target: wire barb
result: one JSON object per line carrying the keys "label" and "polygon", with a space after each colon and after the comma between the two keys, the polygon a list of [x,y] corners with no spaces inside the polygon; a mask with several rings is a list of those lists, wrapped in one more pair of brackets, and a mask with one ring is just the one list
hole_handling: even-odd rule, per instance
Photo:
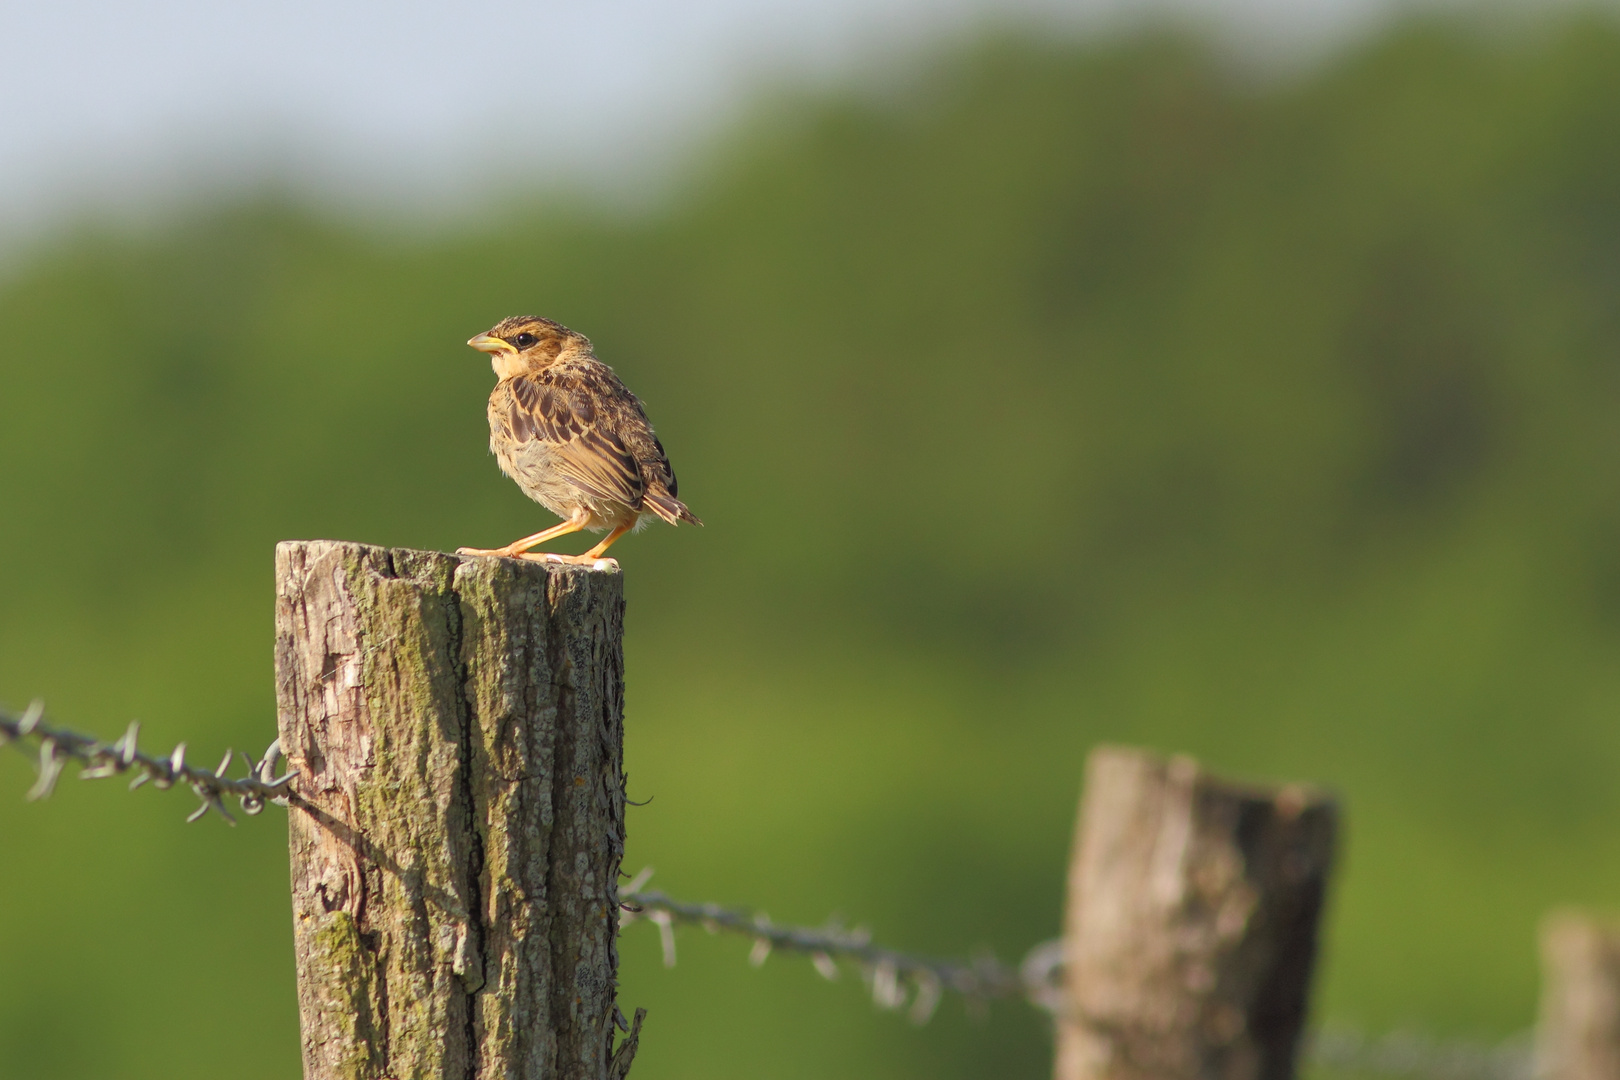
{"label": "wire barb", "polygon": [[247,815],[258,814],[267,801],[287,805],[289,785],[297,773],[290,771],[276,777],[275,768],[282,755],[279,740],[272,742],[258,763],[242,755],[248,774],[239,780],[226,777],[234,753],[228,750],[215,771],[186,764],[187,743],[181,742],[167,757],[154,757],[138,750],[139,721],[132,721],[121,738],[109,744],[89,736],[44,724],[44,704],[36,699],[21,715],[0,708],[0,745],[11,744],[22,750],[28,740],[38,740],[37,780],[25,797],[32,801],[49,797],[69,760],[80,764],[80,779],[101,779],[132,772],[131,791],[147,782],[166,789],[183,780],[199,798],[201,805],[186,818],[194,822],[213,810],[231,825],[236,822],[223,803],[226,796],[236,797]]}

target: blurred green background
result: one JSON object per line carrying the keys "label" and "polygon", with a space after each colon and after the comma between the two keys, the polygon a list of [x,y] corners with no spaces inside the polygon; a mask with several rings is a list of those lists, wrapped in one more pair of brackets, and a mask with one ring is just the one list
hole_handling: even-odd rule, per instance
{"label": "blurred green background", "polygon": [[[1085,752],[1104,739],[1188,752],[1239,776],[1314,780],[1343,794],[1349,826],[1314,1012],[1324,1022],[1498,1039],[1533,1021],[1536,921],[1551,904],[1616,902],[1620,704],[1620,31],[1609,18],[1567,15],[1492,32],[1467,20],[1409,21],[1305,71],[1261,77],[1192,36],[1151,31],[1094,42],[997,36],[926,57],[887,89],[775,93],[652,205],[617,211],[567,191],[507,204],[452,229],[359,227],[274,193],[197,210],[143,230],[87,225],[38,244],[0,279],[0,700],[45,697],[57,722],[112,736],[138,716],[153,747],[184,739],[209,763],[229,744],[256,752],[273,736],[271,546],[284,537],[337,537],[428,548],[499,544],[547,524],[486,455],[487,362],[460,343],[506,314],[542,313],[584,331],[647,403],[704,530],[654,528],[617,546],[629,594],[627,751],[633,808],[627,863],[676,896],[758,906],[777,919],[818,922],[836,911],[903,949],[1016,957],[1058,929],[1063,872]],[[185,826],[190,796],[69,782],[48,803],[24,804],[29,762],[0,754],[0,1077],[292,1077],[298,1058],[282,814]],[[745,942],[681,934],[679,966],[663,970],[654,929],[638,924],[623,940],[623,1004],[651,1009],[636,1077],[1040,1077],[1049,1066],[1045,1022],[1017,1003],[974,1021],[953,1001],[924,1029],[874,1011],[853,979],[829,986],[791,957],[751,970]]]}

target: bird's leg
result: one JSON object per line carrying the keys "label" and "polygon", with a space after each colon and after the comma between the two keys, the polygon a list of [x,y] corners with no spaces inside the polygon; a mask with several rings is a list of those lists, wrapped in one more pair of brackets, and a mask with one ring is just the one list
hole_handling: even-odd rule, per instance
{"label": "bird's leg", "polygon": [[575,518],[514,542],[502,550],[503,554],[518,555],[548,540],[582,530],[586,523],[584,518]]}
{"label": "bird's leg", "polygon": [[502,548],[492,549],[458,548],[456,554],[484,556],[516,557],[543,542],[564,535],[579,531],[585,527],[585,518],[575,518],[514,542]]}
{"label": "bird's leg", "polygon": [[602,557],[606,550],[619,538],[633,527],[634,521],[614,528],[604,539],[587,552],[578,557],[583,560],[592,560]]}
{"label": "bird's leg", "polygon": [[631,523],[617,526],[599,543],[585,553],[574,556],[546,553],[539,555],[529,554],[521,557],[538,561],[559,562],[580,565],[588,565],[601,558],[606,550],[620,537],[630,530],[634,524],[633,520]]}

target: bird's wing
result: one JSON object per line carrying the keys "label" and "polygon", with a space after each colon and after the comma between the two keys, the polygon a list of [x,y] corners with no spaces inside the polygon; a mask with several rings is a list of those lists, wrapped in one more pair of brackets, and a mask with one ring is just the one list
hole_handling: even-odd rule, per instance
{"label": "bird's wing", "polygon": [[609,500],[639,510],[647,487],[636,458],[618,435],[609,428],[589,386],[576,379],[547,378],[543,375],[523,375],[511,380],[507,404],[500,417],[514,442],[521,445],[537,442],[545,444],[547,463],[586,495],[599,500]]}
{"label": "bird's wing", "polygon": [[677,497],[678,489],[676,477],[663,446],[648,428],[647,437],[651,443],[646,453],[639,456],[641,471],[646,487],[644,498],[646,508],[671,525],[683,520],[696,524],[702,524]]}

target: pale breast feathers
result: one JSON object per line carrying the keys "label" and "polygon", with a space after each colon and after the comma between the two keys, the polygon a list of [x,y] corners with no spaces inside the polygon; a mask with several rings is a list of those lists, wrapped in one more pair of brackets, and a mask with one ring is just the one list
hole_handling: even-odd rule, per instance
{"label": "pale breast feathers", "polygon": [[591,499],[612,501],[633,509],[640,509],[646,486],[639,461],[619,433],[613,430],[597,401],[602,401],[602,387],[589,388],[578,378],[566,378],[544,372],[512,378],[501,385],[508,391],[492,402],[491,420],[502,425],[516,446],[515,457],[533,459],[537,467],[553,469]]}

